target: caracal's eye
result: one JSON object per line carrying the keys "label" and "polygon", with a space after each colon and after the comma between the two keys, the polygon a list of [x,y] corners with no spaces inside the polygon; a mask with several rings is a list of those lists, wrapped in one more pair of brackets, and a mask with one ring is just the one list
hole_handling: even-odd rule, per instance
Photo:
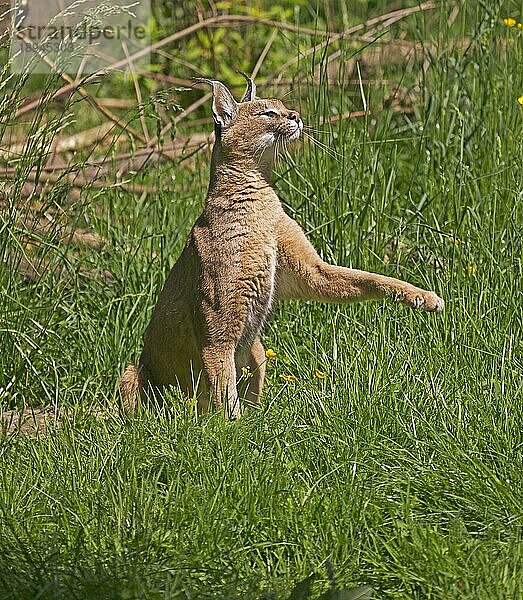
{"label": "caracal's eye", "polygon": [[280,114],[275,110],[271,109],[269,109],[259,113],[259,114],[263,116],[272,117],[276,117]]}

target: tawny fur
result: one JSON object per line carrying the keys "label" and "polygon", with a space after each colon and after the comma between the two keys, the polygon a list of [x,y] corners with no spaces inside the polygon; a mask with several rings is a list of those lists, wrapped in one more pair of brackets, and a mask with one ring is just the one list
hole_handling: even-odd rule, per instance
{"label": "tawny fur", "polygon": [[[240,399],[258,403],[262,391],[265,371],[265,351],[258,337],[275,301],[290,299],[347,302],[390,297],[411,307],[432,311],[443,311],[444,302],[434,293],[393,278],[325,263],[318,255],[297,223],[285,214],[271,183],[271,171],[277,146],[299,139],[303,125],[298,113],[287,109],[280,100],[255,99],[255,87],[250,81],[246,97],[237,104],[227,88],[220,82],[205,80],[213,86],[213,114],[216,126],[216,141],[213,149],[210,182],[203,211],[193,227],[181,256],[172,269],[161,293],[145,335],[144,346],[137,368],[131,365],[126,368],[120,384],[124,406],[132,411],[140,398],[170,386],[177,386],[191,397],[197,398],[199,412],[204,412],[213,404],[219,409],[224,402],[226,417],[237,417],[240,413]],[[241,376],[245,366],[252,375],[246,379]],[[237,384],[242,378],[247,382],[239,392]]]}
{"label": "tawny fur", "polygon": [[136,410],[138,400],[142,391],[146,389],[148,385],[148,381],[145,373],[134,365],[130,364],[125,369],[119,384],[122,402],[122,406],[126,412],[132,412]]}

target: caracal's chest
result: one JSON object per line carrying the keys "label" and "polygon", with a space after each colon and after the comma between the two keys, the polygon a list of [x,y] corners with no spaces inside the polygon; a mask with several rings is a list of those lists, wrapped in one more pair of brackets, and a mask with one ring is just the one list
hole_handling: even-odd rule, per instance
{"label": "caracal's chest", "polygon": [[277,254],[277,246],[275,228],[277,214],[244,214],[240,212],[216,222],[206,219],[204,215],[195,224],[192,238],[198,259],[200,276],[199,285],[201,293],[200,300],[209,320],[218,320],[235,330],[241,346],[250,344],[259,334],[270,312],[274,297]]}
{"label": "caracal's chest", "polygon": [[238,280],[238,291],[241,296],[240,304],[243,323],[243,330],[240,345],[250,345],[259,334],[270,313],[273,303],[275,286],[276,266],[276,245],[268,244],[259,248],[259,254],[251,264],[251,268],[245,269],[245,275]]}

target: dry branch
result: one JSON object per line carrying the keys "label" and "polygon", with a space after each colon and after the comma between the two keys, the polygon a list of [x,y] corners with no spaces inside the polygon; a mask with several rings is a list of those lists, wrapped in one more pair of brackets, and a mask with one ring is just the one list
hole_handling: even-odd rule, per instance
{"label": "dry branch", "polygon": [[[60,137],[55,138],[55,143],[53,149],[53,153],[58,153],[75,151],[102,142],[111,132],[114,128],[114,123],[103,123],[103,124],[75,134],[70,136],[60,138]],[[0,160],[10,160],[23,154],[26,145],[25,142],[11,145],[4,148],[0,147]]]}
{"label": "dry branch", "polygon": [[375,28],[373,33],[377,34],[379,30],[383,29],[409,16],[418,12],[435,9],[438,5],[437,2],[431,0],[414,7],[393,11],[368,20],[364,23],[352,27],[343,32],[330,35],[328,39],[310,48],[305,52],[298,56],[288,61],[273,74],[269,79],[276,79],[290,67],[307,57],[311,55],[319,52],[333,43],[351,36],[366,29]]}
{"label": "dry branch", "polygon": [[[335,33],[299,27],[264,19],[243,15],[221,15],[202,20],[151,45],[84,78],[80,81],[72,81],[60,88],[52,95],[52,99],[69,94],[77,88],[97,79],[110,72],[126,66],[130,61],[134,62],[146,55],[174,42],[185,38],[199,30],[208,27],[228,27],[235,26],[239,23],[247,23],[263,25],[277,29],[291,31],[295,33],[328,38],[325,42],[315,46],[299,58],[288,62],[275,73],[270,79],[274,79],[283,73],[285,69],[307,56],[338,40],[347,38],[354,34],[372,27],[379,25],[383,28],[414,13],[435,8],[438,3],[430,1],[415,7],[390,12],[357,25],[339,33]],[[38,107],[41,100],[37,99],[23,106],[17,111],[16,116],[24,114]]]}

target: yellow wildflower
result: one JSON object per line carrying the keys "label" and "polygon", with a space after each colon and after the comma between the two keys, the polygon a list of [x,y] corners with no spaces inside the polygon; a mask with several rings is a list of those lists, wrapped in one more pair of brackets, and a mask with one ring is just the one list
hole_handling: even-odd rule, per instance
{"label": "yellow wildflower", "polygon": [[269,349],[266,350],[265,354],[267,359],[275,359],[277,355],[276,354],[273,350],[269,348]]}
{"label": "yellow wildflower", "polygon": [[297,381],[297,377],[293,375],[281,374],[280,375],[280,376],[284,381],[289,382],[295,382]]}
{"label": "yellow wildflower", "polygon": [[521,23],[517,23],[517,27],[518,29],[523,31],[523,24]]}
{"label": "yellow wildflower", "polygon": [[474,264],[469,264],[467,268],[469,274],[474,274],[476,271],[476,265]]}
{"label": "yellow wildflower", "polygon": [[503,23],[508,27],[514,27],[516,24],[516,20],[512,18],[505,18],[504,20],[503,18]]}
{"label": "yellow wildflower", "polygon": [[242,369],[242,373],[246,378],[250,378],[253,377],[253,373],[250,371],[250,367],[248,366],[243,366]]}
{"label": "yellow wildflower", "polygon": [[187,402],[187,406],[192,407],[194,407],[197,403],[197,398],[195,397],[190,397],[192,398],[188,398],[186,404]]}
{"label": "yellow wildflower", "polygon": [[326,377],[326,373],[318,369],[316,369],[314,373],[317,378],[321,379],[325,379]]}
{"label": "yellow wildflower", "polygon": [[520,96],[517,100],[519,104],[523,106],[523,96]]}

